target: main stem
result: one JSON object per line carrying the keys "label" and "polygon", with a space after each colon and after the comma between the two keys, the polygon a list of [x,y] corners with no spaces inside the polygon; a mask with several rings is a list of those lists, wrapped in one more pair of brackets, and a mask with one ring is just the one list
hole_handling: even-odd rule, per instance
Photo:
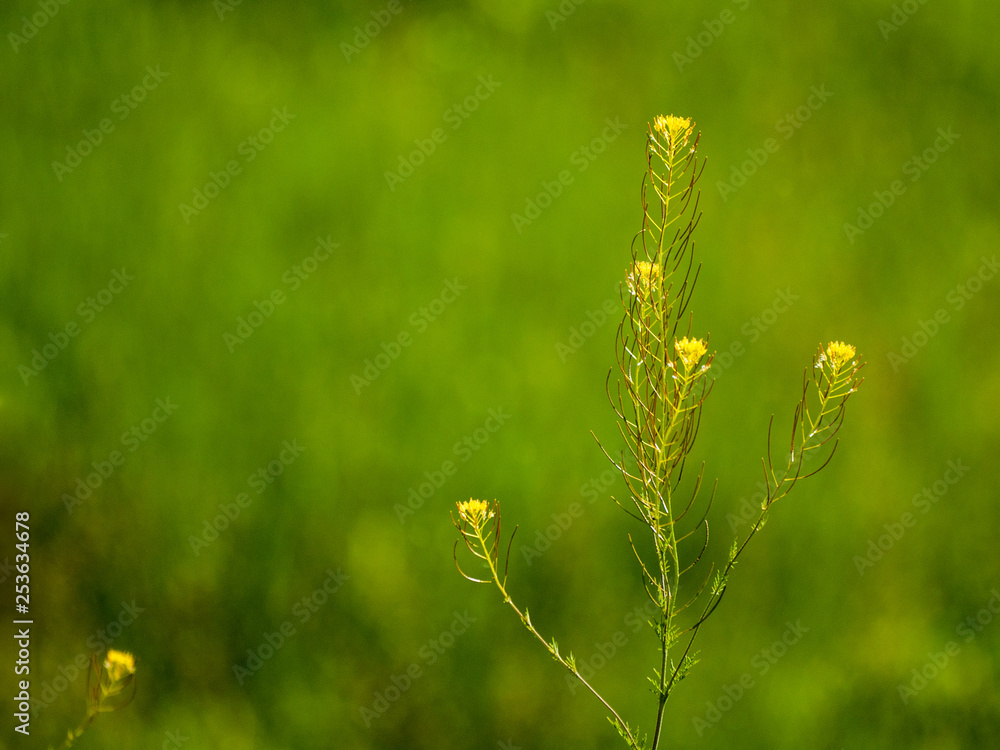
{"label": "main stem", "polygon": [[[657,715],[653,736],[652,750],[657,750],[663,722],[663,717],[668,696],[666,674],[669,663],[667,642],[679,585],[679,562],[675,531],[672,514],[672,499],[669,478],[665,478],[657,489],[657,497],[664,494],[669,535],[666,542],[660,541],[664,535],[661,527],[654,530],[658,562],[660,568],[661,590],[667,595],[661,605],[662,625],[660,634],[661,662],[659,673],[659,685]],[[678,417],[682,412],[684,400],[687,396],[687,388],[684,386],[665,432],[660,433],[664,436],[669,436],[675,428]],[[664,455],[664,446],[660,446],[660,454],[657,461],[656,481],[660,482],[663,465],[667,459]],[[670,563],[666,560],[666,554],[671,555],[674,571],[674,577],[672,583],[668,572]],[[661,371],[666,373],[667,367]]]}
{"label": "main stem", "polygon": [[[669,533],[665,541],[659,513],[654,516],[658,526],[653,531],[660,573],[660,587],[665,599],[662,603],[660,640],[661,658],[659,673],[658,705],[651,750],[658,750],[668,694],[666,673],[669,665],[668,640],[679,583],[679,563],[672,509],[672,501],[669,477],[662,478],[663,468],[671,457],[665,454],[671,443],[670,437],[684,408],[688,385],[685,381],[675,402],[666,399],[668,373],[675,373],[668,367],[669,361],[667,334],[668,302],[666,298],[667,286],[664,243],[670,220],[669,208],[673,184],[674,142],[670,139],[665,162],[666,171],[665,190],[661,191],[654,175],[653,184],[662,204],[656,260],[662,279],[655,325],[659,326],[660,359],[658,370],[661,378],[657,395],[661,402],[660,436],[654,481],[657,506],[659,511],[662,496]],[[674,578],[671,583],[669,572],[669,562],[673,562]],[[666,425],[668,408],[671,413]],[[666,560],[668,554],[673,560]]]}

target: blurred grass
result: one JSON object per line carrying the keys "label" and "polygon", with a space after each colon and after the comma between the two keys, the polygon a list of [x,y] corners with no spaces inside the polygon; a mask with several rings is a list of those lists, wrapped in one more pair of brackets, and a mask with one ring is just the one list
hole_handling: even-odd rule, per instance
{"label": "blurred grass", "polygon": [[[624,537],[632,525],[610,502],[586,503],[579,489],[607,468],[588,431],[612,442],[615,428],[603,394],[615,331],[608,323],[563,363],[555,349],[616,291],[637,226],[644,123],[662,111],[696,118],[707,157],[697,251],[704,264],[693,306],[696,329],[720,349],[742,340],[747,352],[718,377],[695,454],[719,482],[711,554],[720,555],[730,535],[726,518],[754,488],[770,414],[784,431],[801,371],[818,341],[852,341],[870,362],[833,465],[776,513],[701,640],[704,658],[667,713],[674,747],[980,748],[998,738],[997,622],[983,631],[928,688],[904,706],[896,690],[1000,584],[996,552],[997,280],[990,281],[911,361],[894,371],[888,359],[998,247],[998,9],[978,3],[925,4],[885,42],[876,25],[893,7],[862,1],[826,6],[752,3],[681,73],[672,58],[728,5],[585,2],[553,31],[545,15],[556,3],[411,3],[349,64],[339,49],[383,5],[239,5],[220,22],[210,2],[124,2],[68,3],[24,47],[0,51],[0,350],[0,495],[4,517],[32,510],[33,680],[49,683],[132,598],[146,611],[115,643],[139,656],[139,694],[133,706],[98,723],[77,745],[162,745],[171,730],[209,747],[497,747],[612,747],[616,739],[591,698],[574,693],[488,590],[461,581],[450,560],[452,502],[471,496],[500,499],[523,544],[575,500],[586,512],[533,566],[516,556],[511,582],[541,629],[581,655],[610,639],[643,598]],[[630,640],[596,681],[632,720],[650,723],[648,632]],[[168,395],[180,408],[71,516],[59,499]],[[241,687],[231,669],[338,567],[352,579]],[[341,246],[232,356],[221,338],[264,297],[328,234]],[[16,370],[123,266],[137,278],[27,386]],[[862,578],[852,561],[959,457],[971,471]],[[197,558],[188,540],[293,438],[307,450]],[[842,228],[948,126],[962,137],[862,236],[849,243]],[[701,738],[690,721],[705,711],[796,618],[812,630]],[[170,75],[61,183],[51,166],[143,78],[147,64]],[[285,106],[296,118],[188,225],[178,211],[270,118]],[[716,186],[823,83],[834,95],[725,203]],[[51,743],[81,716],[83,683],[78,680],[35,720],[34,733]],[[403,525],[393,507],[448,458],[459,471]],[[370,729],[358,713],[414,661],[425,673]],[[415,342],[360,395],[349,380],[403,330]],[[520,234],[510,218],[565,168],[575,181]],[[438,126],[449,137],[393,192],[384,175]],[[786,287],[801,298],[751,345],[741,329]],[[419,335],[408,320],[455,277],[469,288]],[[449,625],[456,609],[479,619],[430,667],[418,652]],[[498,406],[513,416],[466,462],[453,449]],[[444,119],[447,109],[474,93],[481,74],[502,83],[456,131]],[[570,159],[602,131],[609,116],[628,126],[583,173]],[[0,30],[16,33],[37,4],[16,2],[0,10]]]}

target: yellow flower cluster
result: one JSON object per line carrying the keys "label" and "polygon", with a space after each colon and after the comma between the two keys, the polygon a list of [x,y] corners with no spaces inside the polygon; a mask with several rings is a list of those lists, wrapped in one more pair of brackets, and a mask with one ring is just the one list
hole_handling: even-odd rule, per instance
{"label": "yellow flower cluster", "polygon": [[855,347],[840,341],[829,342],[824,353],[834,369],[838,369],[855,357],[856,353]]}
{"label": "yellow flower cluster", "polygon": [[692,123],[690,118],[684,118],[671,115],[667,116],[659,115],[654,118],[653,126],[655,130],[665,136],[673,143],[675,143],[686,140],[690,135],[693,129]]}
{"label": "yellow flower cluster", "polygon": [[476,528],[482,527],[494,514],[490,508],[490,504],[486,501],[471,499],[468,501],[464,501],[457,504],[460,517],[465,521],[469,523]]}
{"label": "yellow flower cluster", "polygon": [[650,291],[659,287],[662,277],[662,268],[657,264],[645,261],[636,261],[628,275],[628,283],[630,292],[634,295],[647,297]]}
{"label": "yellow flower cluster", "polygon": [[707,352],[707,344],[704,340],[685,337],[674,341],[675,349],[682,362],[687,370],[691,370]]}
{"label": "yellow flower cluster", "polygon": [[135,662],[132,654],[115,650],[109,650],[106,655],[104,663],[104,669],[109,679],[110,683],[116,683],[120,682],[127,677],[135,673]]}
{"label": "yellow flower cluster", "polygon": [[[92,654],[88,684],[87,706],[88,724],[99,713],[114,711],[129,704],[134,697],[137,685],[135,676],[136,672],[135,659],[131,653],[109,649],[102,661],[97,653]],[[78,731],[82,733],[86,726],[82,726]]]}

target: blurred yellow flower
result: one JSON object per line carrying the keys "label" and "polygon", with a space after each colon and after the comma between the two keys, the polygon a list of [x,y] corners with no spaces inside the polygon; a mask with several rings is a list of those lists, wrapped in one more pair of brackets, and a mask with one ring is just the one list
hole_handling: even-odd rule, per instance
{"label": "blurred yellow flower", "polygon": [[104,663],[104,668],[111,683],[116,683],[121,681],[128,676],[135,673],[135,664],[133,655],[127,652],[123,652],[115,650],[109,650],[106,655]]}
{"label": "blurred yellow flower", "polygon": [[686,369],[691,370],[707,351],[707,344],[704,340],[685,337],[675,341],[675,349]]}

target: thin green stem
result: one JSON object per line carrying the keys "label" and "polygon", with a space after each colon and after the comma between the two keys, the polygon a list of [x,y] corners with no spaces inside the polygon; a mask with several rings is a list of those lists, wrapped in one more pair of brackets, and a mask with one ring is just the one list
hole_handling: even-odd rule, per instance
{"label": "thin green stem", "polygon": [[559,654],[557,650],[539,633],[531,623],[529,617],[518,608],[506,590],[504,583],[500,578],[488,543],[482,533],[482,527],[478,525],[472,525],[475,536],[482,549],[493,580],[502,595],[504,600],[514,611],[529,631],[539,640],[558,662],[568,669],[606,708],[615,718],[621,730],[626,736],[632,747],[639,748],[638,743],[629,730],[625,722],[607,701],[584,677],[580,675],[577,669]]}
{"label": "thin green stem", "polygon": [[73,743],[86,731],[96,718],[97,713],[89,713],[75,730],[67,733],[67,736],[59,750],[67,750],[72,747]]}

